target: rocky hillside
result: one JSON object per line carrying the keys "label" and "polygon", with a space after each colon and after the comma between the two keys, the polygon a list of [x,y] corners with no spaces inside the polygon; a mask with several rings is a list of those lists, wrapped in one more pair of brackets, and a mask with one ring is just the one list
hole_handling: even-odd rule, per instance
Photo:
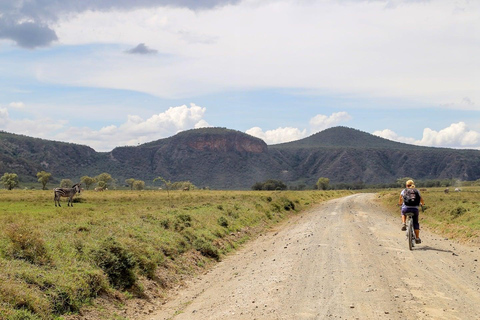
{"label": "rocky hillside", "polygon": [[46,140],[17,135],[4,132],[0,132],[0,174],[2,175],[6,172],[13,172],[17,174],[25,181],[36,181],[36,173],[43,170],[53,173],[58,179],[81,176],[89,173],[92,167],[94,167],[101,157],[101,154],[89,147],[80,145]]}
{"label": "rocky hillside", "polygon": [[0,173],[14,172],[20,175],[23,181],[36,181],[36,172],[43,170],[50,172],[57,181],[66,178],[76,181],[83,175],[94,176],[107,171],[121,184],[128,178],[142,179],[150,186],[154,178],[159,176],[172,181],[188,180],[198,186],[222,189],[249,189],[255,182],[270,179],[279,179],[290,185],[302,183],[313,185],[319,177],[329,177],[332,183],[352,183],[359,182],[367,184],[390,183],[401,177],[410,176],[420,180],[453,178],[465,180],[480,180],[480,151],[422,147],[394,142],[351,128],[338,127],[328,129],[301,140],[282,144],[267,146],[264,141],[241,132],[222,128],[207,128],[184,131],[174,136],[133,147],[119,147],[107,153],[99,153],[86,146],[50,141],[5,133],[0,133]]}

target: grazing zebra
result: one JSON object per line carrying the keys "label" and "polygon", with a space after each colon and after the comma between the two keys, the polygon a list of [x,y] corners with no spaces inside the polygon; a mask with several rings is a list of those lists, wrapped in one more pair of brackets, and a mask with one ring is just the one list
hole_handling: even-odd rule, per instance
{"label": "grazing zebra", "polygon": [[78,192],[80,195],[81,190],[79,182],[78,184],[73,185],[72,188],[55,188],[54,191],[54,198],[55,206],[57,206],[57,201],[59,206],[61,207],[60,202],[60,198],[63,197],[68,197],[69,199],[67,205],[68,206],[72,205],[71,206],[73,207],[73,202],[72,202],[74,195]]}

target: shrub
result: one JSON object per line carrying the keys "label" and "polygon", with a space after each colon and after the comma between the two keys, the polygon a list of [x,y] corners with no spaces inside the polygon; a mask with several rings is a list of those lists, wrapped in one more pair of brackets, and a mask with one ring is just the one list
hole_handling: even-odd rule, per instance
{"label": "shrub", "polygon": [[15,259],[25,260],[33,264],[43,265],[50,263],[51,259],[49,255],[44,241],[36,230],[31,230],[30,228],[16,224],[11,224],[6,228],[5,232],[11,243],[6,254]]}
{"label": "shrub", "polygon": [[226,228],[227,226],[228,228],[229,223],[227,219],[224,217],[222,216],[217,219],[217,223],[221,226]]}
{"label": "shrub", "polygon": [[136,265],[136,261],[133,255],[114,239],[110,237],[103,242],[98,250],[93,250],[93,257],[95,262],[107,275],[112,286],[118,289],[124,289],[131,288],[136,282],[136,277],[134,271]]}
{"label": "shrub", "polygon": [[464,207],[458,206],[450,211],[450,215],[454,218],[458,217],[462,215],[467,211]]}
{"label": "shrub", "polygon": [[286,190],[287,188],[286,184],[283,182],[279,180],[269,179],[262,183],[263,182],[257,182],[250,188],[253,190]]}
{"label": "shrub", "polygon": [[198,238],[194,241],[193,245],[196,250],[200,252],[204,256],[213,258],[217,260],[219,260],[220,256],[218,249],[219,248],[214,247],[211,242],[208,241],[203,238]]}
{"label": "shrub", "polygon": [[8,315],[3,315],[1,311],[0,312],[0,319],[13,320],[39,320],[43,319],[40,316],[33,314],[29,311],[21,309],[22,310],[16,310]]}
{"label": "shrub", "polygon": [[192,226],[191,222],[192,220],[191,216],[187,214],[180,214],[179,216],[178,214],[175,224],[175,229],[176,231],[180,231],[184,230],[184,229]]}
{"label": "shrub", "polygon": [[170,220],[167,218],[164,219],[160,221],[160,225],[165,229],[169,229],[170,225]]}
{"label": "shrub", "polygon": [[286,198],[282,198],[283,207],[286,211],[295,210],[295,204],[290,200]]}

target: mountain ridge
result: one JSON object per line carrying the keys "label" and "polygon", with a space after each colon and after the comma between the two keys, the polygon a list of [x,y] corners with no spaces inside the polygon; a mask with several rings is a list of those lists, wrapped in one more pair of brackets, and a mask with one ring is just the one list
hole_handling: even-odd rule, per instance
{"label": "mountain ridge", "polygon": [[0,174],[11,171],[20,175],[23,181],[36,181],[36,172],[43,170],[50,172],[56,180],[67,178],[77,181],[82,175],[94,176],[107,171],[121,184],[128,178],[144,180],[149,184],[158,176],[173,181],[190,181],[198,186],[220,189],[248,189],[256,182],[271,179],[281,180],[290,185],[300,184],[313,185],[319,177],[328,177],[333,184],[359,182],[367,184],[388,183],[402,177],[409,176],[418,179],[447,179],[476,180],[480,178],[480,150],[471,150],[425,147],[410,145],[389,140],[355,129],[346,127],[333,127],[299,140],[280,144],[268,145],[262,140],[239,131],[225,128],[205,128],[182,131],[175,135],[136,146],[115,147],[111,152],[97,152],[88,146],[47,140],[0,132]]}

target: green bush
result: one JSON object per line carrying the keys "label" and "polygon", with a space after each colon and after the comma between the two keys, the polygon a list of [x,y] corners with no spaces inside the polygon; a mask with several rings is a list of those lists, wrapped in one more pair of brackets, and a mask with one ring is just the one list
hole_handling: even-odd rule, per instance
{"label": "green bush", "polygon": [[136,277],[134,271],[134,269],[137,263],[133,255],[114,239],[110,237],[103,242],[98,250],[93,250],[93,258],[96,264],[106,273],[111,284],[114,288],[123,289],[131,288],[136,282]]}
{"label": "green bush", "polygon": [[40,236],[37,231],[21,225],[16,224],[12,224],[6,227],[5,233],[11,242],[9,247],[7,249],[7,255],[15,259],[25,260],[33,264],[40,265],[50,264],[51,260],[46,247],[45,242]]}
{"label": "green bush", "polygon": [[176,231],[180,231],[184,230],[184,229],[192,226],[191,221],[192,223],[192,219],[190,215],[186,214],[180,214],[179,216],[178,214],[175,224],[175,229]]}
{"label": "green bush", "polygon": [[40,316],[33,314],[30,311],[22,309],[20,310],[16,310],[13,312],[7,315],[8,314],[2,314],[1,310],[0,312],[0,319],[11,320],[39,320],[43,319]]}
{"label": "green bush", "polygon": [[213,258],[219,261],[220,255],[218,248],[214,247],[211,242],[208,241],[203,238],[198,238],[194,241],[193,245],[196,250],[200,252],[204,256]]}
{"label": "green bush", "polygon": [[453,209],[450,211],[450,215],[454,218],[458,217],[462,215],[467,211],[464,207],[458,206],[457,207]]}
{"label": "green bush", "polygon": [[217,223],[221,226],[226,228],[227,226],[228,228],[229,223],[227,219],[224,217],[222,216],[217,219]]}

